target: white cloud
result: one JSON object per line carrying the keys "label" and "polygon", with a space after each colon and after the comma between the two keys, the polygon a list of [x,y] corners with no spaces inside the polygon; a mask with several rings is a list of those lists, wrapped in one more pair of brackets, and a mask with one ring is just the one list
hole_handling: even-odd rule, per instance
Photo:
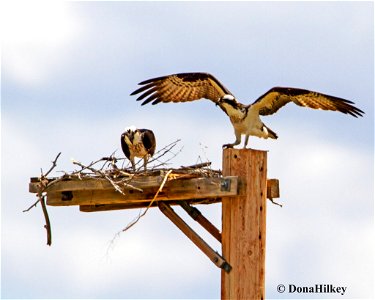
{"label": "white cloud", "polygon": [[17,81],[22,84],[31,85],[39,85],[45,82],[59,67],[63,66],[69,51],[69,46],[76,42],[82,31],[82,25],[73,14],[68,2],[58,1],[4,1],[2,7],[2,22],[3,34],[2,38],[3,50],[3,61],[4,71],[8,72]]}
{"label": "white cloud", "polygon": [[[13,7],[17,17],[6,21],[15,26],[4,52],[4,80],[9,83],[11,74],[18,84],[4,87],[2,142],[2,233],[3,267],[2,296],[16,298],[70,298],[169,297],[220,297],[220,271],[180,232],[157,209],[153,209],[133,228],[118,239],[112,251],[106,256],[107,245],[112,237],[138,214],[137,210],[89,214],[79,212],[77,208],[49,208],[53,229],[53,247],[46,248],[42,214],[39,207],[26,214],[20,212],[36,199],[26,190],[29,177],[39,175],[40,167],[46,170],[57,153],[62,151],[56,170],[72,171],[71,156],[86,164],[118,149],[117,155],[121,156],[119,137],[123,129],[130,124],[155,130],[159,148],[181,137],[184,149],[173,161],[173,167],[196,163],[199,155],[212,161],[215,169],[221,168],[221,145],[234,140],[233,130],[226,116],[211,103],[206,101],[176,105],[141,106],[128,96],[139,80],[147,79],[149,75],[164,75],[166,70],[182,71],[200,68],[217,74],[247,104],[247,97],[254,98],[275,82],[301,83],[313,86],[317,83],[335,90],[347,89],[361,108],[367,104],[372,109],[372,96],[364,68],[371,68],[365,56],[359,55],[360,61],[350,59],[354,50],[364,51],[361,44],[351,49],[346,45],[354,40],[345,27],[352,27],[353,21],[342,25],[329,13],[333,11],[343,20],[353,12],[330,3],[331,10],[325,13],[317,5],[308,15],[308,27],[301,13],[305,6],[297,3],[294,10],[268,4],[230,4],[230,17],[224,1],[211,16],[206,14],[210,6],[204,3],[163,6],[156,3],[58,3],[59,11],[48,5],[32,2],[23,9],[32,12],[23,16]],[[331,118],[329,113],[308,111],[290,106],[264,121],[281,136],[277,141],[250,138],[251,148],[268,150],[268,176],[280,179],[282,209],[268,204],[267,247],[267,294],[276,297],[274,283],[296,279],[311,283],[323,279],[346,282],[353,297],[369,295],[373,273],[368,264],[372,257],[373,159],[370,109],[365,117],[354,121],[343,116]],[[221,221],[220,204],[199,207],[219,228]],[[323,46],[319,38],[323,30],[330,44],[345,45],[339,49]],[[29,22],[30,29],[16,26],[20,16]],[[84,25],[90,25],[82,40],[77,40],[82,28],[82,19]],[[368,21],[366,17],[354,31],[362,32]],[[223,44],[219,31],[231,39]],[[27,89],[24,84],[39,85],[40,89]],[[361,71],[354,74],[342,68],[353,68]],[[212,241],[213,247],[220,252],[220,246]],[[169,290],[165,290],[165,282],[172,283]],[[356,87],[361,88],[361,97],[356,94]],[[363,36],[356,36],[355,41],[364,40]],[[188,223],[201,232],[193,221]],[[61,80],[51,83],[55,75]],[[339,57],[327,63],[326,58]],[[68,56],[74,46],[73,57]],[[338,30],[344,36],[337,38]],[[186,11],[186,6],[196,7]]]}
{"label": "white cloud", "polygon": [[[29,177],[39,175],[39,168],[42,164],[44,170],[48,169],[56,153],[52,149],[63,151],[63,156],[59,159],[57,169],[71,170],[73,166],[68,159],[72,152],[81,162],[88,162],[99,158],[99,154],[109,154],[119,143],[118,120],[98,124],[98,131],[90,131],[84,121],[67,122],[76,126],[87,135],[74,134],[62,123],[54,128],[55,135],[46,140],[42,130],[37,136],[29,134],[35,129],[29,126],[27,131],[23,120],[17,117],[11,118],[8,114],[3,121],[3,153],[7,158],[3,164],[7,180],[3,182],[5,189],[3,195],[3,255],[9,258],[4,265],[6,275],[4,296],[24,297],[29,289],[35,290],[34,297],[63,297],[74,298],[103,296],[107,298],[109,293],[117,297],[124,295],[150,297],[165,281],[180,280],[173,287],[157,293],[162,297],[172,297],[188,295],[189,287],[206,281],[210,284],[219,282],[220,276],[216,267],[180,232],[157,210],[150,211],[135,227],[120,236],[107,255],[110,239],[138,214],[137,210],[92,214],[80,213],[77,207],[67,208],[48,207],[52,224],[53,244],[51,248],[45,246],[45,231],[43,227],[44,222],[39,206],[28,213],[22,213],[36,198],[27,191],[27,182]],[[165,142],[171,142],[170,138],[160,134],[161,146]],[[138,284],[141,280],[149,288],[140,292]],[[13,285],[14,281],[25,282],[23,290]],[[29,243],[27,256],[24,252],[24,242]],[[208,279],[203,275],[208,273],[217,275]],[[48,282],[49,288],[42,288],[41,282]],[[194,163],[196,158],[190,161],[186,159],[181,161]],[[201,292],[209,295],[211,289]],[[56,281],[65,283],[57,287]],[[38,276],[39,280],[34,279],[39,268]],[[24,272],[18,272],[22,265]],[[158,276],[163,269],[163,277]],[[69,140],[69,147],[65,144]],[[171,117],[172,122],[177,121]]]}
{"label": "white cloud", "polygon": [[[346,218],[353,215],[352,208],[363,202],[362,209],[368,207],[370,175],[359,181],[356,174],[367,174],[369,156],[356,150],[324,142],[315,136],[304,137],[303,133],[286,128],[282,128],[286,133],[278,142],[253,139],[253,144],[272,147],[269,157],[269,170],[280,179],[282,209],[269,205],[268,216],[267,264],[268,287],[271,291],[274,283],[281,280],[295,280],[305,267],[310,271],[302,277],[305,283],[324,279],[345,281],[351,289],[351,296],[368,295],[368,282],[364,279],[360,282],[349,274],[343,274],[346,266],[354,272],[365,271],[371,279],[371,271],[367,266],[371,246],[368,235],[370,231],[367,217],[362,223],[356,218]],[[137,295],[137,280],[145,280],[150,291],[156,291],[160,297],[175,297],[184,291],[188,295],[182,285],[179,290],[161,291],[157,289],[165,280],[176,281],[176,286],[188,279],[193,287],[198,285],[197,274],[212,273],[213,277],[207,282],[212,290],[219,289],[219,270],[156,210],[149,213],[136,227],[121,235],[107,257],[106,252],[109,241],[117,231],[121,229],[137,215],[137,210],[125,212],[89,214],[79,213],[76,208],[49,208],[54,227],[54,244],[51,249],[46,248],[42,217],[37,208],[30,214],[19,215],[16,219],[4,218],[4,231],[8,236],[4,241],[5,256],[15,257],[7,261],[6,266],[18,266],[21,260],[25,271],[19,280],[29,282],[36,262],[43,264],[43,256],[48,255],[51,266],[44,267],[44,277],[58,269],[58,277],[71,292],[63,292],[66,297],[94,297],[98,295],[108,295],[108,285],[112,288],[113,295],[121,295],[120,287],[127,290],[127,295]],[[5,118],[5,155],[10,158],[16,149],[29,149],[27,156],[4,162],[7,175],[5,212],[9,214],[13,210],[21,211],[32,196],[26,192],[21,192],[16,188],[26,184],[25,177],[16,176],[31,156],[35,159],[25,170],[38,176],[40,163],[48,167],[48,163],[54,157],[47,157],[46,152],[52,153],[51,148],[43,146],[44,135],[30,136],[21,120]],[[76,158],[87,162],[98,158],[99,154],[110,152],[117,146],[119,120],[114,119],[109,122],[98,121],[96,131],[90,131],[84,121],[62,122],[61,126],[55,127],[56,135],[50,137],[48,144],[53,144],[56,150],[64,150],[65,159],[75,152]],[[186,149],[174,161],[176,167],[187,162],[194,163],[200,150],[200,141],[217,146],[206,149],[208,158],[214,161],[217,169],[221,164],[221,143],[233,138],[231,128],[215,120],[207,123],[204,130],[200,130],[200,125],[190,118],[182,119],[177,115],[168,115],[168,121],[183,140]],[[174,139],[164,129],[165,125],[152,118],[148,111],[145,115],[145,124],[159,133],[160,146]],[[220,227],[220,206],[216,206],[200,208]],[[33,246],[28,251],[29,260],[22,252],[25,232]],[[82,136],[65,127],[68,122],[87,134]],[[58,289],[51,283],[53,289],[38,296],[54,295]],[[352,248],[349,241],[359,239],[361,246]],[[356,256],[356,268],[348,266],[348,261]],[[350,196],[355,193],[360,201],[354,205]],[[337,248],[341,248],[341,255],[332,254]],[[357,208],[359,217],[367,215]],[[143,290],[142,297],[153,296]],[[299,144],[290,147],[294,140],[299,140]],[[67,158],[64,167],[72,166]],[[22,203],[13,201],[15,198],[24,199]],[[156,276],[162,268],[163,277]],[[359,238],[356,234],[360,230],[363,236]],[[123,270],[132,270],[131,275]]]}

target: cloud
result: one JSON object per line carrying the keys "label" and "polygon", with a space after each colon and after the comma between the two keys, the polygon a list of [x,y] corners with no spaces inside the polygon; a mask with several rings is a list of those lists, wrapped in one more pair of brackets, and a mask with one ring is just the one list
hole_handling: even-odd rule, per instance
{"label": "cloud", "polygon": [[69,45],[75,43],[82,32],[82,25],[74,15],[68,2],[48,1],[5,1],[1,8],[4,9],[2,24],[4,29],[3,41],[3,63],[4,71],[15,80],[21,84],[29,86],[39,86],[47,81],[51,75],[63,66],[69,52]]}
{"label": "cloud", "polygon": [[[366,113],[365,118],[355,119],[339,114],[307,110],[291,105],[263,121],[280,135],[278,140],[249,139],[251,148],[268,150],[268,177],[280,179],[282,208],[267,204],[267,297],[281,297],[275,290],[277,283],[298,281],[312,283],[322,280],[347,284],[352,297],[371,296],[373,272],[368,264],[373,259],[373,206],[373,53],[368,35],[373,29],[370,5],[343,3],[304,4],[244,3],[188,3],[78,2],[63,2],[57,11],[48,4],[31,4],[23,10],[30,10],[30,30],[20,26],[21,33],[11,35],[3,53],[2,126],[2,297],[7,298],[118,298],[129,297],[192,298],[197,297],[216,298],[220,297],[220,271],[180,232],[157,209],[153,209],[131,230],[123,234],[107,254],[110,239],[138,214],[137,210],[96,213],[80,213],[76,207],[49,207],[53,230],[53,247],[46,247],[44,223],[39,206],[28,213],[20,213],[36,199],[27,190],[28,178],[40,175],[40,166],[46,171],[56,154],[62,151],[56,170],[72,171],[71,157],[86,164],[116,150],[116,155],[121,156],[119,137],[125,127],[133,124],[154,130],[159,148],[179,138],[182,151],[172,162],[173,167],[210,160],[214,169],[221,169],[222,144],[234,141],[233,130],[226,116],[209,101],[141,107],[129,94],[141,80],[171,72],[200,70],[213,72],[246,104],[274,85],[284,84],[313,88],[354,100]],[[199,206],[202,212],[219,227],[221,223],[221,205]],[[188,223],[220,252],[220,245],[186,217]],[[8,24],[15,24],[20,19],[16,17]],[[14,12],[20,16],[21,11],[16,7]],[[175,208],[185,218],[187,214]],[[39,20],[50,26],[41,26]],[[37,7],[42,14],[34,12]]]}
{"label": "cloud", "polygon": [[[55,136],[50,136],[42,130],[37,137],[28,135],[41,127],[37,124],[26,131],[23,119],[6,116],[3,120],[3,155],[14,158],[4,162],[5,177],[3,210],[5,226],[3,230],[3,255],[13,257],[4,264],[6,295],[24,297],[27,290],[12,286],[12,282],[27,282],[26,286],[35,287],[34,297],[53,297],[57,293],[62,297],[122,297],[126,295],[130,297],[151,297],[156,294],[160,297],[194,297],[186,285],[198,286],[204,281],[208,286],[199,293],[208,297],[218,297],[220,279],[219,270],[181,233],[156,210],[150,211],[134,229],[122,234],[107,255],[108,243],[114,235],[137,215],[137,210],[90,214],[81,213],[75,208],[49,208],[53,227],[54,244],[51,249],[45,247],[45,233],[39,208],[27,214],[20,213],[32,199],[32,195],[18,187],[25,186],[25,177],[38,175],[40,165],[46,169],[57,151],[63,150],[64,154],[57,169],[71,170],[70,156],[85,162],[97,159],[99,154],[112,152],[118,146],[118,139],[122,129],[122,120],[114,119],[107,121],[99,119],[96,131],[89,130],[90,124],[83,120],[64,118],[55,127]],[[366,281],[359,282],[348,275],[338,276],[335,270],[346,267],[350,257],[357,257],[358,272],[363,267],[369,275],[371,270],[366,267],[370,250],[363,251],[362,247],[351,248],[348,242],[358,238],[355,232],[362,231],[361,245],[372,248],[367,235],[371,232],[371,201],[369,197],[372,178],[368,163],[373,158],[365,149],[356,149],[355,145],[343,146],[325,140],[324,133],[317,133],[306,137],[304,133],[283,125],[278,129],[285,134],[277,141],[267,141],[253,138],[251,142],[255,148],[269,146],[269,175],[280,179],[282,209],[268,204],[267,277],[267,290],[272,296],[274,284],[283,281],[298,281],[305,267],[310,271],[302,277],[305,283],[321,280],[346,282],[351,288],[351,295],[368,295],[369,290],[365,288],[359,291]],[[145,127],[151,127],[158,135],[160,146],[176,139],[165,131],[166,123],[173,124],[174,132],[183,138],[184,149],[173,162],[175,166],[196,162],[198,153],[212,161],[215,168],[221,168],[221,144],[232,140],[232,130],[229,125],[218,120],[226,116],[212,113],[212,122],[207,122],[203,130],[196,120],[169,113],[169,107],[155,115],[153,107],[145,111]],[[199,208],[219,227],[221,222],[220,205]],[[43,265],[46,258],[49,263],[39,275],[51,288],[47,290],[39,286],[39,281],[30,278],[38,264]],[[23,255],[23,246],[25,232],[30,242],[27,256]],[[174,288],[167,290],[158,289],[167,280],[175,282]],[[332,261],[332,250],[345,249],[340,256],[335,255]],[[148,288],[140,292],[138,285],[140,279]],[[21,262],[25,272],[19,274],[14,271],[20,267]],[[64,282],[64,290],[60,290],[55,281]],[[71,129],[63,124],[73,124],[79,131]],[[17,176],[20,169],[28,176],[24,177]],[[192,222],[188,221],[199,232],[203,231]],[[212,239],[202,232],[205,239],[212,243]],[[29,149],[27,153],[13,149]],[[214,248],[220,251],[220,246],[214,243]],[[15,219],[12,211],[19,211]],[[54,273],[58,270],[56,277],[47,276]],[[203,150],[200,141],[207,146]],[[157,276],[162,269],[163,277]],[[356,174],[363,174],[360,180]],[[159,123],[160,118],[167,122]],[[211,277],[205,279],[207,272]],[[49,136],[48,142],[43,136]]]}
{"label": "cloud", "polygon": [[[39,175],[39,168],[42,164],[45,171],[57,150],[63,150],[63,154],[58,163],[57,170],[71,170],[73,166],[68,159],[73,152],[76,158],[85,162],[97,159],[97,153],[110,153],[119,141],[119,135],[116,131],[118,121],[103,123],[100,127],[105,132],[96,131],[83,137],[79,134],[74,134],[65,127],[56,126],[54,138],[45,139],[42,132],[35,140],[29,134],[34,128],[25,129],[24,120],[7,116],[2,121],[3,156],[10,158],[3,162],[3,195],[2,220],[3,224],[2,253],[3,257],[12,257],[3,264],[3,297],[29,297],[28,291],[33,290],[31,297],[55,297],[78,298],[85,297],[96,298],[99,294],[103,297],[139,297],[151,297],[156,290],[159,297],[186,297],[191,293],[190,286],[195,285],[196,280],[212,285],[219,282],[220,277],[215,266],[180,232],[156,210],[148,213],[135,228],[123,234],[116,240],[114,247],[110,248],[110,239],[138,214],[137,210],[91,214],[80,213],[77,207],[65,208],[48,207],[52,224],[53,244],[51,248],[45,247],[45,229],[39,206],[28,213],[22,213],[35,199],[27,190],[28,177]],[[165,281],[180,277],[181,283],[163,291],[158,290]],[[70,120],[70,124],[74,123],[80,130],[90,132],[84,122]],[[140,280],[148,287],[141,293],[138,286]],[[24,252],[23,242],[30,243],[26,256]],[[212,290],[202,289],[201,294],[209,296]],[[217,275],[212,278],[205,278],[206,272]],[[105,137],[105,133],[112,132],[108,137],[99,139],[94,137]],[[70,140],[71,147],[66,147],[66,140]],[[22,289],[19,288],[19,282],[25,282]],[[90,143],[90,147],[81,147],[86,143]],[[25,268],[25,272],[19,272],[19,268]],[[170,142],[169,137],[160,139]],[[163,277],[158,276],[163,269]],[[18,176],[21,169],[23,176]],[[59,274],[53,275],[57,269]],[[166,262],[171,265],[166,268]],[[184,273],[178,272],[184,268]],[[39,270],[37,277],[34,273]],[[195,264],[190,263],[193,258]],[[112,249],[107,253],[108,248]]]}

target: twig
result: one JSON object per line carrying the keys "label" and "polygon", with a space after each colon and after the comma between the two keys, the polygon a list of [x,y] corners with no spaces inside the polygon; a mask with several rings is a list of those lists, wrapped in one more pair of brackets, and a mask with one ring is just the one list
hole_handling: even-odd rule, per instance
{"label": "twig", "polygon": [[[48,179],[46,178],[51,171],[55,168],[57,164],[57,160],[61,154],[61,151],[56,157],[54,161],[53,160],[52,165],[51,167],[46,174],[44,174],[42,173],[40,178],[38,178],[42,188],[40,191],[41,195],[46,189],[46,188],[57,180],[51,181],[53,182],[48,182]],[[31,208],[36,207],[36,206],[40,201],[41,198],[39,196],[38,200],[27,209],[23,210],[23,212],[28,212]]]}
{"label": "twig", "polygon": [[56,167],[57,163],[57,161],[59,157],[61,154],[61,152],[59,152],[55,159],[52,163],[52,164],[51,168],[43,175],[42,173],[41,178],[43,178],[44,176],[44,178],[48,176],[52,170]]}
{"label": "twig", "polygon": [[[155,169],[159,167],[167,165],[168,162],[170,161],[180,153],[182,152],[183,146],[177,153],[173,153],[172,151],[173,156],[168,159],[165,161],[160,163],[160,164],[153,166],[153,169]],[[160,160],[158,159],[166,153],[171,152],[170,150],[166,152],[165,152],[160,156],[152,160],[153,161],[157,160],[158,161]]]}
{"label": "twig", "polygon": [[43,173],[41,169],[41,175],[39,179],[40,185],[41,183],[41,188],[38,192],[38,200],[32,205],[27,209],[22,212],[26,212],[30,210],[31,208],[36,207],[37,203],[40,202],[45,220],[46,223],[44,227],[46,228],[47,232],[47,245],[51,246],[52,242],[52,239],[51,226],[48,213],[45,202],[45,198],[44,193],[46,189],[51,183],[49,183],[47,177],[56,166],[57,165],[57,161],[61,154],[61,152],[60,151],[52,163],[52,165],[48,171],[44,174]]}
{"label": "twig", "polygon": [[52,242],[52,238],[51,227],[50,221],[46,206],[45,201],[45,196],[41,194],[43,193],[38,193],[38,195],[41,205],[44,217],[46,222],[45,226],[44,226],[47,232],[47,245],[50,246],[51,246]]}
{"label": "twig", "polygon": [[197,169],[205,167],[207,167],[211,166],[211,162],[205,162],[201,163],[189,166],[181,166],[181,169]]}
{"label": "twig", "polygon": [[38,200],[28,208],[24,210],[23,211],[23,212],[27,212],[31,210],[32,208],[38,206],[36,205],[40,202],[40,198],[38,198]]}
{"label": "twig", "polygon": [[[81,163],[77,161],[73,160],[73,164],[75,164],[81,167],[83,169],[81,170],[87,169],[93,172],[93,173],[103,177],[108,180],[115,189],[117,191],[124,195],[125,195],[124,191],[120,188],[118,184],[113,181],[109,176],[102,171],[96,169],[92,167],[93,163],[92,163],[88,166],[86,166]],[[138,191],[143,192],[143,190],[127,183],[123,182],[121,182],[123,185],[129,188],[134,189]]]}
{"label": "twig", "polygon": [[89,170],[94,173],[97,173],[97,170],[91,167],[101,161],[103,160],[101,159],[100,159],[96,161],[92,162],[87,166],[84,165],[73,159],[72,158],[72,163],[77,165],[81,167],[81,170],[73,172],[72,174],[82,174],[82,171],[87,170]]}
{"label": "twig", "polygon": [[[143,212],[144,213],[139,213],[139,215],[123,229],[117,233],[115,235],[110,242],[110,245],[108,246],[112,246],[117,238],[119,237],[121,233],[126,231],[128,230],[136,224],[142,217],[146,215],[147,212],[152,205],[156,200],[159,194],[162,190],[164,186],[167,181],[169,176],[173,170],[169,170],[165,175],[161,184],[159,187],[158,191],[155,194],[153,198],[147,207]],[[109,249],[108,247],[107,254]]]}
{"label": "twig", "polygon": [[162,190],[172,170],[169,170],[165,175],[163,180],[158,190],[154,196],[150,203],[142,214],[139,214],[138,217],[125,227],[122,231],[123,232],[127,231],[129,229],[136,224],[139,220],[141,218],[145,215],[154,202],[157,198],[159,194]]}
{"label": "twig", "polygon": [[[180,139],[177,140],[169,144],[163,148],[159,150],[156,154],[156,157],[154,154],[154,157],[150,159],[148,163],[150,163],[156,161],[157,161],[163,156],[169,152],[176,146],[179,141],[180,143]],[[173,157],[174,157],[177,155],[175,154]],[[169,158],[168,162],[170,160]]]}
{"label": "twig", "polygon": [[100,170],[103,170],[107,163],[110,163],[112,166],[113,167],[117,168],[116,164],[117,160],[117,159],[114,155],[116,151],[116,149],[109,157],[105,157],[101,158],[101,161],[105,161],[105,162]]}
{"label": "twig", "polygon": [[[44,193],[48,187],[58,182],[66,179],[67,175],[66,174],[62,176],[51,181],[49,181],[45,178],[42,184],[41,183],[42,188],[39,193]],[[23,212],[28,212],[31,208],[36,207],[36,205],[40,202],[40,198],[38,196],[38,200],[27,209],[23,210]],[[69,175],[69,177],[76,176],[74,175]],[[41,179],[38,180],[41,182]]]}

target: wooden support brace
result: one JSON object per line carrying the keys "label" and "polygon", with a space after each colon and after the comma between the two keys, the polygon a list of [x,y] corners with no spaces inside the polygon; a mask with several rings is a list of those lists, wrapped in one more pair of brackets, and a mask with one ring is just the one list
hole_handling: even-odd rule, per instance
{"label": "wooden support brace", "polygon": [[197,208],[190,205],[185,201],[181,201],[179,204],[189,215],[203,227],[214,237],[221,243],[221,234],[219,230],[206,218],[202,215],[202,214]]}
{"label": "wooden support brace", "polygon": [[186,235],[203,253],[207,255],[214,264],[220,268],[222,268],[224,272],[230,273],[231,267],[226,260],[211,248],[203,239],[182,220],[166,202],[159,201],[158,206],[162,213],[166,216]]}

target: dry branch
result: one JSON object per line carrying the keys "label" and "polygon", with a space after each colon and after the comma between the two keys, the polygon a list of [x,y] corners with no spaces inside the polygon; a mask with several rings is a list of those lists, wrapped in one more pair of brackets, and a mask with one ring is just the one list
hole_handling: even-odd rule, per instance
{"label": "dry branch", "polygon": [[44,175],[42,169],[41,171],[41,175],[39,179],[42,188],[41,189],[37,194],[38,200],[31,206],[27,209],[22,212],[26,212],[37,205],[40,201],[46,224],[44,226],[47,232],[47,245],[51,247],[52,241],[52,237],[50,220],[49,217],[45,202],[45,197],[44,193],[46,189],[50,184],[47,178],[47,177],[51,172],[57,165],[57,161],[61,154],[61,151],[52,162],[52,165],[48,171],[47,171]]}
{"label": "dry branch", "polygon": [[52,242],[52,236],[50,220],[48,214],[45,201],[45,196],[40,193],[38,193],[38,196],[40,200],[41,204],[46,223],[45,226],[44,226],[47,232],[47,245],[50,246],[51,246]]}
{"label": "dry branch", "polygon": [[[169,177],[172,172],[172,170],[169,170],[165,175],[161,184],[158,190],[155,194],[152,200],[146,209],[141,213],[141,210],[138,216],[123,229],[117,233],[115,235],[112,239],[109,246],[113,246],[116,239],[120,236],[122,232],[124,232],[128,230],[136,224],[142,217],[146,215],[147,212],[154,202],[156,201],[159,194],[162,190]],[[109,249],[108,247],[107,254]]]}
{"label": "dry branch", "polygon": [[[125,195],[124,191],[122,189],[119,185],[118,183],[120,183],[126,187],[129,188],[143,192],[143,190],[136,187],[122,180],[119,182],[115,182],[109,175],[102,171],[96,169],[91,166],[93,164],[91,164],[88,166],[86,166],[79,162],[73,160],[73,164],[80,166],[83,169],[81,170],[87,169],[93,172],[93,174],[97,175],[100,177],[104,178],[109,181],[116,191],[120,192],[121,194]],[[129,181],[133,178],[133,176],[129,176],[128,182]]]}
{"label": "dry branch", "polygon": [[181,166],[181,169],[195,169],[200,168],[207,167],[211,166],[211,162],[203,162],[205,163],[201,163],[189,166]]}
{"label": "dry branch", "polygon": [[162,190],[170,175],[172,171],[173,170],[169,170],[164,177],[164,178],[158,190],[151,201],[147,208],[145,209],[143,213],[138,215],[138,217],[129,224],[123,229],[122,228],[122,232],[124,232],[131,228],[133,226],[144,216],[152,205],[156,200],[159,194]]}
{"label": "dry branch", "polygon": [[46,178],[50,173],[57,165],[57,161],[61,154],[61,153],[60,151],[52,163],[52,165],[48,171],[43,175],[43,173],[42,171],[41,177],[44,178],[42,177]]}

